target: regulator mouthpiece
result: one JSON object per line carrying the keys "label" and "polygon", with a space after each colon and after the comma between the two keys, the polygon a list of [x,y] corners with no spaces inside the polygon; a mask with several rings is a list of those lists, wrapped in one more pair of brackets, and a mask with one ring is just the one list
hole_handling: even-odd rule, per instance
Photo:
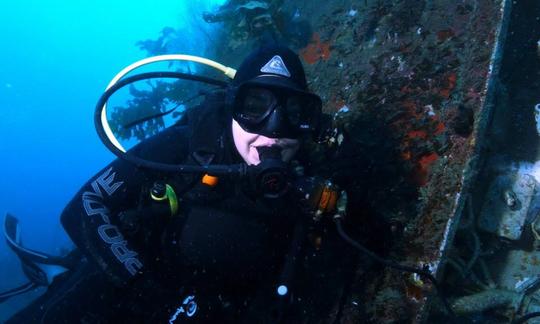
{"label": "regulator mouthpiece", "polygon": [[252,169],[254,173],[253,176],[258,191],[266,198],[277,198],[283,196],[287,191],[289,187],[288,178],[288,172],[287,165],[281,158],[281,149],[275,145],[270,147],[261,147],[257,148],[261,162]]}
{"label": "regulator mouthpiece", "polygon": [[261,161],[274,159],[275,160],[281,160],[281,150],[279,147],[275,146],[271,146],[267,147],[258,147],[257,150]]}

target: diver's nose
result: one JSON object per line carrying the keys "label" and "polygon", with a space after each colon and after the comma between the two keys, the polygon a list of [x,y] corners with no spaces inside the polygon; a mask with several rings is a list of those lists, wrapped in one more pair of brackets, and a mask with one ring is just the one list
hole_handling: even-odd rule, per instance
{"label": "diver's nose", "polygon": [[274,109],[271,114],[267,118],[267,129],[271,134],[273,138],[288,137],[290,130],[287,122],[285,108],[281,105],[277,105]]}

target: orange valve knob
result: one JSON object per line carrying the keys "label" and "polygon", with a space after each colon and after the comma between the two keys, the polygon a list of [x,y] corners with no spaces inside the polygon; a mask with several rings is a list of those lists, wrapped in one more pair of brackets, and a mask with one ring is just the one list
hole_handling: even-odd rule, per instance
{"label": "orange valve knob", "polygon": [[211,187],[215,187],[218,183],[219,179],[218,177],[212,176],[208,174],[206,174],[202,177],[201,181],[202,183]]}

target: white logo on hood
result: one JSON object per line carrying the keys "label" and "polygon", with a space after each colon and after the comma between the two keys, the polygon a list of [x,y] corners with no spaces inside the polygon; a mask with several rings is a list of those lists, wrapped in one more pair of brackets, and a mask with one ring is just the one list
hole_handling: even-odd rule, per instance
{"label": "white logo on hood", "polygon": [[265,64],[260,70],[261,72],[270,73],[281,75],[286,77],[290,77],[291,75],[287,68],[282,59],[279,55],[276,55]]}

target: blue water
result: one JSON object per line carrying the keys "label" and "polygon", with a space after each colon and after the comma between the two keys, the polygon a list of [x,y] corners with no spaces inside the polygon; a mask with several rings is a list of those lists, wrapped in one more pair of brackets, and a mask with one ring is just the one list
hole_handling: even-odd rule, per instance
{"label": "blue water", "polygon": [[[65,248],[70,248],[71,243],[61,228],[59,218],[62,209],[84,182],[113,158],[96,136],[93,124],[94,105],[110,79],[123,67],[147,55],[134,44],[140,40],[157,39],[162,28],[169,26],[181,31],[185,38],[174,47],[177,52],[204,56],[211,46],[201,34],[200,26],[206,27],[200,18],[201,12],[224,2],[224,0],[184,1],[178,0],[147,1],[121,0],[112,2],[101,0],[86,1],[42,0],[12,1],[3,4],[0,13],[0,27],[2,31],[0,61],[0,221],[8,210],[20,219],[24,243],[32,248],[56,254]],[[4,240],[0,238],[0,291],[25,282],[16,258],[6,246]],[[12,312],[13,308],[25,303],[30,297],[22,296],[0,306],[0,321]]]}

